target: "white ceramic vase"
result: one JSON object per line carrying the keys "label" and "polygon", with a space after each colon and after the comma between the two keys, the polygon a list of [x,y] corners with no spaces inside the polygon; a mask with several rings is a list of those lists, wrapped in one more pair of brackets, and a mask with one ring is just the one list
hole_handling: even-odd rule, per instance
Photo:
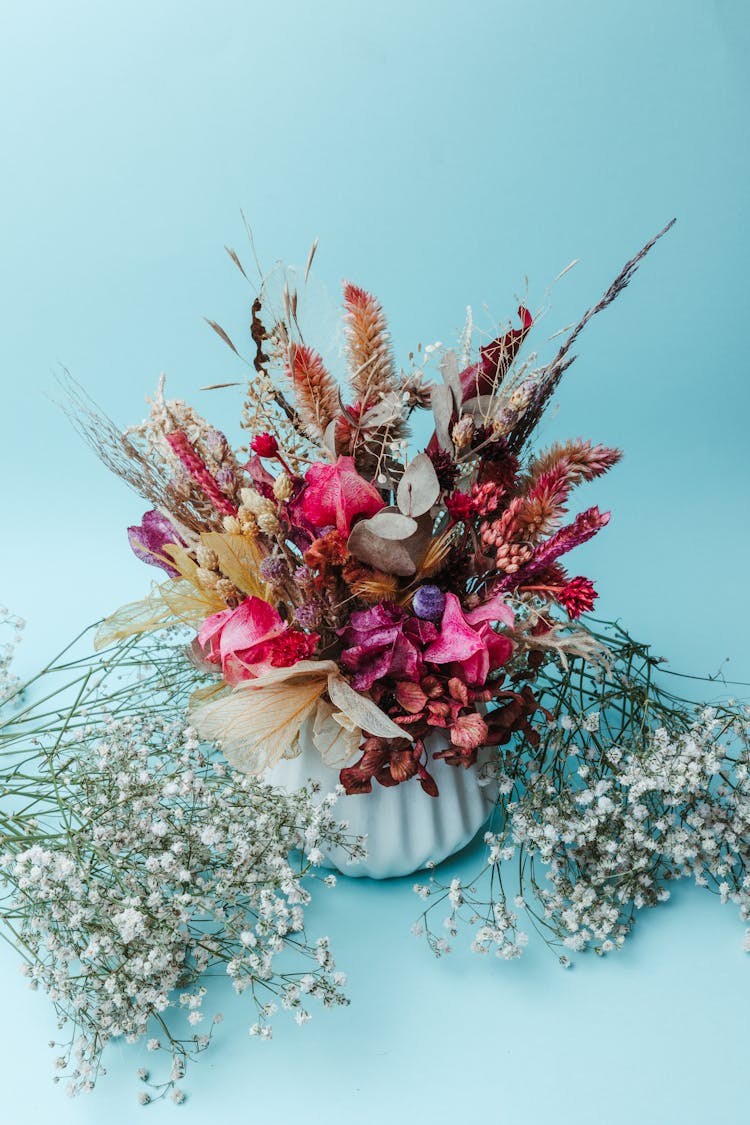
{"label": "white ceramic vase", "polygon": [[[337,821],[348,821],[351,834],[366,837],[367,859],[349,864],[343,849],[334,848],[325,853],[326,864],[349,876],[379,879],[408,875],[423,868],[430,862],[438,863],[466,845],[485,823],[497,797],[496,783],[480,784],[477,769],[484,759],[480,751],[478,765],[466,769],[449,765],[442,760],[430,760],[429,769],[438,786],[439,796],[435,799],[424,792],[416,778],[389,788],[373,781],[372,793],[341,796],[333,809]],[[314,746],[307,726],[300,731],[301,754],[295,758],[283,760],[264,774],[264,780],[290,791],[298,791],[310,778],[321,783],[321,796],[333,791],[339,780],[339,770],[326,767]],[[439,731],[429,736],[426,744],[430,755],[448,744]]]}

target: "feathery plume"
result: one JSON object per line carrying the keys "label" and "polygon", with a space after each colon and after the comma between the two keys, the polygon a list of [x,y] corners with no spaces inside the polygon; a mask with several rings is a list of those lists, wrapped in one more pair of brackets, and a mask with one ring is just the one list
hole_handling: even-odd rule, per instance
{"label": "feathery plume", "polygon": [[328,426],[339,414],[339,395],[337,385],[327,370],[319,354],[311,348],[302,344],[290,344],[288,355],[287,373],[293,384],[298,415],[306,433],[315,441],[322,441]]}
{"label": "feathery plume", "polygon": [[542,476],[560,467],[564,468],[569,485],[574,486],[584,481],[589,481],[605,473],[622,458],[621,450],[600,445],[593,446],[590,441],[578,438],[555,444],[535,458],[529,466],[528,477],[530,486],[536,484]]}
{"label": "feathery plume", "polygon": [[395,388],[395,371],[392,354],[390,336],[382,306],[376,298],[361,288],[347,282],[344,285],[345,321],[350,369],[350,380],[353,391],[365,408],[374,406],[384,395]]}
{"label": "feathery plume", "polygon": [[505,566],[506,574],[493,588],[493,593],[498,593],[510,588],[528,583],[529,579],[547,568],[562,555],[589,540],[610,521],[610,512],[600,513],[599,507],[595,506],[579,514],[572,523],[560,529],[537,549],[533,556],[515,573],[511,572]]}
{"label": "feathery plume", "polygon": [[597,303],[587,311],[567,338],[550,364],[543,371],[531,402],[520,420],[508,436],[508,445],[514,453],[522,450],[530,436],[536,428],[547,405],[563,374],[574,361],[576,356],[570,354],[571,349],[582,330],[594,316],[608,307],[628,285],[639,265],[653,247],[672,227],[677,220],[672,219],[660,232],[647,242],[643,248],[626,264]]}

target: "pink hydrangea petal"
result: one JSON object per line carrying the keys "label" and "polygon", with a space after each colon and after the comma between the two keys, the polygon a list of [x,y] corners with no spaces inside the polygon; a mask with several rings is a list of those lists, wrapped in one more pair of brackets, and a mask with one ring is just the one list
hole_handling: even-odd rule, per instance
{"label": "pink hydrangea petal", "polygon": [[502,622],[511,628],[514,623],[514,613],[512,609],[505,601],[502,594],[495,594],[492,598],[464,615],[467,622],[471,625],[477,625],[483,622]]}
{"label": "pink hydrangea petal", "polygon": [[507,662],[511,657],[513,650],[513,645],[510,639],[506,636],[492,632],[485,639],[488,648],[491,670],[494,670]]}
{"label": "pink hydrangea petal", "polygon": [[[218,636],[229,618],[236,611],[232,609],[228,609],[214,614],[208,617],[203,623],[198,634],[198,640],[201,647],[205,649],[206,645],[210,645],[210,658],[216,659],[219,657]],[[216,637],[216,643],[213,642]]]}
{"label": "pink hydrangea petal", "polygon": [[342,535],[348,536],[353,521],[357,516],[366,517],[374,515],[384,507],[385,503],[376,488],[357,473],[352,456],[340,456],[335,464],[317,463],[312,465],[305,474],[307,486],[302,496],[301,507],[303,515],[317,528],[334,525]]}
{"label": "pink hydrangea petal", "polygon": [[425,649],[424,655],[426,660],[436,663],[462,662],[485,647],[480,635],[467,624],[458,597],[449,592],[446,596],[446,604],[441,624],[440,636]]}

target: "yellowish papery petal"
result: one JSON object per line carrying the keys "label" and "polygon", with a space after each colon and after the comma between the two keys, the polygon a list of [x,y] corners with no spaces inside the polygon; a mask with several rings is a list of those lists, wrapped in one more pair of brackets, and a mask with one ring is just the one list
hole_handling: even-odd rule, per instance
{"label": "yellowish papery petal", "polygon": [[226,602],[215,591],[197,586],[183,580],[174,580],[163,584],[159,588],[162,599],[169,608],[173,617],[179,622],[197,629],[208,616],[226,609]]}
{"label": "yellowish papery petal", "polygon": [[149,594],[143,599],[123,605],[101,623],[94,637],[94,647],[97,651],[115,642],[136,634],[164,628],[175,623],[172,612],[161,596],[160,587],[154,586]]}
{"label": "yellowish papery petal", "polygon": [[[357,753],[362,737],[362,731],[345,716],[341,715],[327,700],[321,698],[318,703],[313,722],[312,740],[325,765],[334,768],[340,768],[347,764]],[[344,724],[336,720],[339,715],[345,720]]]}
{"label": "yellowish papery petal", "polygon": [[169,556],[170,560],[179,573],[182,578],[194,585],[198,585],[197,574],[198,566],[195,560],[192,559],[184,546],[177,544],[164,544],[164,554]]}
{"label": "yellowish papery petal", "polygon": [[328,693],[332,703],[361,729],[373,735],[385,738],[404,738],[413,742],[413,736],[405,729],[395,723],[369,698],[355,691],[336,668],[328,677]]}
{"label": "yellowish papery petal", "polygon": [[146,598],[122,606],[103,621],[94,637],[94,646],[97,651],[115,642],[137,634],[154,631],[177,624],[198,628],[205,618],[226,608],[226,603],[215,592],[198,587],[181,578],[169,580],[153,588]]}
{"label": "yellowish papery petal", "polygon": [[268,600],[268,587],[259,574],[262,557],[253,538],[238,533],[218,532],[206,532],[201,534],[201,542],[216,553],[220,570],[237,588],[247,595],[259,597]]}
{"label": "yellowish papery petal", "polygon": [[257,679],[245,681],[235,687],[230,695],[200,707],[191,714],[190,718],[200,737],[218,743],[231,765],[244,772],[259,775],[284,757],[294,753],[300,728],[307,719],[314,716],[320,697],[326,688],[328,675],[335,666],[331,661],[301,661],[290,668],[276,669]]}
{"label": "yellowish papery petal", "polygon": [[221,681],[195,689],[191,694],[188,703],[188,709],[192,711],[197,708],[198,704],[203,704],[220,696],[226,696],[229,690],[225,682]]}

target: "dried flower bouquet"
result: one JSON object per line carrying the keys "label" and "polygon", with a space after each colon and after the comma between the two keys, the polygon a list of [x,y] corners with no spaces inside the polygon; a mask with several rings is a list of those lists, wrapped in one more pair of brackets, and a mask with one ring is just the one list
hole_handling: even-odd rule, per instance
{"label": "dried flower bouquet", "polygon": [[[360,860],[364,848],[333,813],[336,799],[372,800],[373,789],[411,786],[439,804],[435,758],[458,770],[488,751],[483,770],[499,794],[477,877],[429,875],[413,889],[428,904],[415,928],[442,955],[463,922],[473,929],[472,949],[512,960],[526,945],[523,917],[568,965],[571,951],[620,949],[640,909],[667,900],[671,880],[689,876],[750,917],[750,711],[732,700],[697,707],[667,690],[657,660],[621,628],[588,617],[596,595],[589,579],[566,574],[560,559],[608,522],[596,507],[567,520],[571,490],[609,470],[620,453],[579,439],[535,453],[529,442],[586,322],[621,292],[655,238],[624,268],[600,302],[587,312],[550,364],[537,368],[519,356],[533,319],[522,307],[518,323],[471,355],[469,330],[460,355],[445,351],[433,386],[419,369],[397,373],[382,310],[372,296],[348,284],[343,293],[348,382],[339,384],[300,332],[300,294],[287,285],[277,308],[266,284],[251,308],[254,355],[242,422],[249,439],[241,451],[182,402],[166,400],[161,385],[146,423],[122,433],[77,391],[76,420],[94,447],[151,505],[128,538],[137,555],[166,574],[144,601],[117,610],[96,631],[98,653],[66,651],[26,686],[11,674],[11,644],[0,647],[0,920],[32,986],[46,989],[67,1032],[54,1064],[72,1094],[95,1085],[108,1041],[121,1036],[172,1056],[162,1081],[141,1068],[141,1102],[169,1095],[180,1103],[186,1060],[209,1045],[220,1014],[203,1030],[206,982],[218,968],[254,1006],[251,1034],[267,1037],[278,1006],[306,1023],[311,997],[327,1007],[346,1002],[328,938],[308,938],[304,914],[314,887],[337,881],[315,873],[330,848]],[[289,793],[264,783],[264,770],[298,751],[303,727],[342,785],[328,797],[310,787]],[[417,410],[430,411],[434,434],[410,457],[408,425]],[[441,906],[448,912],[439,935],[431,923]]]}
{"label": "dried flower bouquet", "polygon": [[[533,322],[527,308],[518,308],[519,323],[471,354],[471,325],[465,334],[463,357],[444,349],[438,383],[427,383],[422,369],[398,370],[383,311],[377,299],[356,285],[344,284],[343,312],[347,381],[340,384],[300,330],[297,291],[285,285],[281,310],[266,307],[263,290],[252,306],[251,334],[256,348],[241,422],[249,437],[243,451],[181,401],[165,399],[163,379],[146,422],[123,433],[96,411],[78,412],[79,423],[99,455],[153,506],[128,533],[133,551],[168,576],[142,603],[125,606],[103,624],[98,644],[179,623],[195,630],[191,658],[213,681],[193,698],[190,719],[201,737],[219,744],[231,765],[254,775],[299,752],[303,724],[326,765],[337,768],[346,793],[366,795],[376,785],[416,784],[437,800],[439,791],[431,769],[436,758],[462,769],[474,764],[480,747],[503,747],[516,737],[537,746],[535,678],[546,659],[603,658],[577,619],[592,608],[597,594],[590,579],[564,570],[565,555],[604,528],[610,516],[593,506],[569,519],[568,507],[575,488],[604,474],[619,460],[620,451],[577,438],[536,453],[529,442],[562,374],[573,360],[569,349],[588,320],[621,292],[655,238],[624,268],[600,303],[586,314],[551,362],[539,368],[518,359]],[[417,411],[431,411],[433,432],[422,450],[409,453],[409,422]],[[442,748],[429,750],[428,737],[443,732]],[[236,350],[226,331],[210,322],[229,347]]]}

